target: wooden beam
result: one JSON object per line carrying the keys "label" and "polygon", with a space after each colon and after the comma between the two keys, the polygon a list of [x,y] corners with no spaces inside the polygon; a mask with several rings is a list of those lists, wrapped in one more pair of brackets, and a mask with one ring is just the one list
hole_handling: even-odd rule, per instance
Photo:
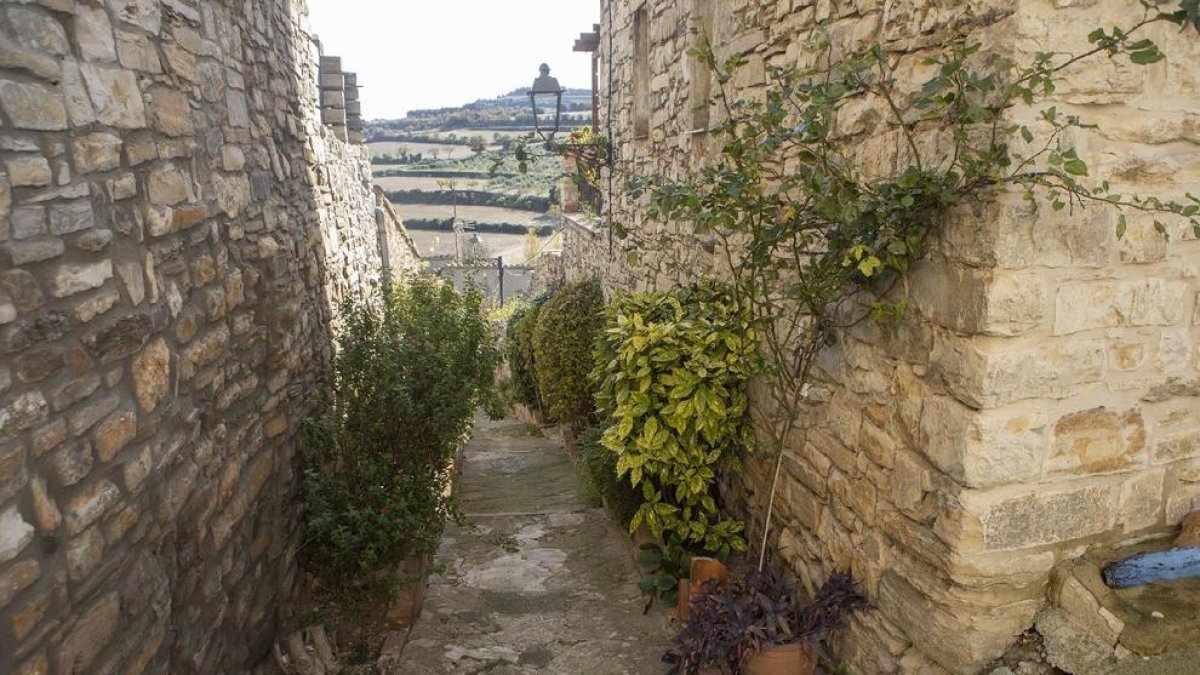
{"label": "wooden beam", "polygon": [[1200,547],[1188,547],[1139,554],[1110,565],[1102,571],[1105,581],[1111,588],[1127,588],[1155,582],[1200,576]]}

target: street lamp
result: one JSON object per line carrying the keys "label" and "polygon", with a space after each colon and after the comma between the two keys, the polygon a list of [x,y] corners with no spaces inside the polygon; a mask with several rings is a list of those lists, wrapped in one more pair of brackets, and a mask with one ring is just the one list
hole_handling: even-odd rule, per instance
{"label": "street lamp", "polygon": [[[563,91],[556,78],[550,76],[550,69],[548,65],[543,63],[539,68],[540,75],[535,80],[529,94],[534,120],[535,130],[547,144],[553,139],[555,133],[559,130],[561,110],[561,104]],[[542,129],[539,120],[539,109],[548,109],[552,100],[554,107],[554,119],[552,128],[547,132]]]}

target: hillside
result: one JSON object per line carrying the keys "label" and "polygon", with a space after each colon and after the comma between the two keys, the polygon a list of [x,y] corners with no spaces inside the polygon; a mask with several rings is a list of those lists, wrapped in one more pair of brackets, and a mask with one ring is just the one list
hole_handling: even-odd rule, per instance
{"label": "hillside", "polygon": [[[439,255],[455,251],[453,224],[456,218],[462,225],[459,237],[481,236],[491,256],[513,247],[513,239],[532,227],[543,239],[550,232],[558,199],[556,183],[563,173],[563,162],[556,156],[540,159],[522,172],[507,152],[512,139],[533,135],[533,119],[527,87],[453,107],[412,111],[403,119],[373,120],[364,124],[364,134],[371,154],[375,183],[386,192],[395,209],[413,232],[422,256]],[[571,88],[564,93],[561,135],[591,120],[591,91]]]}

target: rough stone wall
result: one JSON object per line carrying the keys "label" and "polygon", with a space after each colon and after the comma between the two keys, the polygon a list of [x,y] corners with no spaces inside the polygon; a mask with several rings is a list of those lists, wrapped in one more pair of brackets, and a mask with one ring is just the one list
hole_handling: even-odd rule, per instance
{"label": "rough stone wall", "polygon": [[597,220],[582,214],[566,214],[560,227],[562,235],[561,271],[566,282],[572,283],[593,279],[608,262],[607,234],[600,230]]}
{"label": "rough stone wall", "polygon": [[[805,426],[785,450],[784,472],[773,527],[783,557],[810,589],[835,568],[852,568],[875,608],[854,618],[838,639],[840,656],[856,673],[973,673],[1002,652],[1044,606],[1052,567],[1094,546],[1163,535],[1200,502],[1200,307],[1197,302],[1200,243],[1179,223],[1169,222],[1170,242],[1155,235],[1150,220],[1132,216],[1123,242],[1115,237],[1116,214],[1101,207],[1072,212],[1032,211],[1014,196],[964,209],[898,291],[911,308],[902,322],[862,325],[821,356]],[[921,84],[920,60],[946,38],[966,31],[995,51],[1025,58],[1040,50],[1082,51],[1093,27],[1131,24],[1142,15],[1138,3],[1126,0],[981,2],[918,0],[900,2],[611,0],[602,3],[601,82],[611,75],[612,91],[601,90],[619,172],[679,174],[715,150],[704,127],[720,118],[719,108],[696,111],[696,95],[717,86],[685,53],[698,26],[710,34],[719,58],[739,52],[749,60],[730,85],[735,96],[752,96],[764,83],[764,65],[796,66],[822,21],[836,50],[883,38],[902,83]],[[1071,137],[1097,179],[1163,196],[1179,197],[1200,175],[1200,40],[1166,26],[1149,31],[1169,58],[1147,69],[1095,59],[1070,72],[1052,103],[1101,127]],[[620,248],[609,258],[594,257],[609,289],[660,287],[711,272],[711,261],[698,251],[675,247],[670,263],[641,250],[642,263],[631,267]],[[769,473],[767,462],[752,461],[730,481],[728,491],[761,533]],[[899,141],[859,118],[859,156],[866,166],[888,166]],[[631,224],[638,205],[621,193],[605,196],[617,219]],[[636,21],[648,21],[644,72],[639,72]],[[639,77],[647,82],[649,104],[637,103]],[[648,133],[640,137],[636,115],[648,114]]]}
{"label": "rough stone wall", "polygon": [[238,672],[265,654],[295,580],[298,517],[294,463],[298,420],[309,411],[330,352],[332,308],[344,294],[363,291],[382,277],[374,206],[365,149],[339,141],[319,123],[316,52],[304,28],[304,2],[281,0],[206,2],[187,0],[42,0],[0,5],[0,467],[0,673]]}
{"label": "rough stone wall", "polygon": [[382,254],[382,266],[393,280],[416,274],[421,270],[422,262],[415,244],[382,188],[374,184],[372,188],[375,196],[375,214],[380,250]]}

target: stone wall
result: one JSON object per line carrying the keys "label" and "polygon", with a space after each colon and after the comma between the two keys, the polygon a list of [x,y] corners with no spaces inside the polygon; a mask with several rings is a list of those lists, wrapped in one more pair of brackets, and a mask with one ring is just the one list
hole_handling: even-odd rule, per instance
{"label": "stone wall", "polygon": [[[1170,241],[1157,236],[1150,220],[1132,216],[1124,240],[1115,238],[1116,213],[1097,207],[1072,212],[1032,211],[1016,196],[964,208],[897,292],[911,308],[903,320],[887,325],[865,323],[822,355],[804,429],[788,444],[772,530],[783,557],[809,589],[835,568],[851,568],[875,608],[856,617],[838,639],[839,658],[858,673],[975,673],[1002,653],[1044,608],[1052,569],[1092,547],[1163,536],[1200,502],[1200,243],[1181,223],[1169,222]],[[1142,14],[1133,0],[978,2],[878,2],[608,0],[602,3],[601,82],[611,75],[612,91],[601,90],[619,172],[679,175],[714,151],[708,127],[720,117],[720,108],[696,104],[717,90],[711,76],[685,53],[698,29],[711,36],[719,59],[738,52],[748,60],[730,84],[734,96],[752,96],[763,87],[765,66],[799,64],[822,21],[836,51],[882,39],[902,81],[920,86],[920,60],[947,37],[967,32],[992,51],[1025,59],[1040,50],[1083,51],[1093,27],[1133,24]],[[1098,179],[1162,196],[1180,197],[1200,176],[1200,39],[1164,25],[1148,31],[1169,58],[1146,68],[1095,59],[1070,72],[1052,103],[1099,126],[1070,137]],[[592,256],[609,289],[662,287],[711,272],[712,260],[680,243],[667,261],[641,250],[642,263],[631,267],[620,245],[611,257]],[[769,463],[751,460],[727,491],[761,533]],[[861,119],[859,154],[866,167],[884,166],[895,154],[896,139]],[[620,193],[605,196],[617,219],[631,225],[639,204]]]}
{"label": "stone wall", "polygon": [[609,260],[607,232],[602,231],[599,219],[580,213],[564,215],[559,230],[562,234],[561,270],[564,279],[568,284],[593,279]]}
{"label": "stone wall", "polygon": [[378,284],[383,274],[366,150],[340,141],[319,121],[317,51],[303,26],[304,2],[284,0],[201,2],[190,0],[42,0],[0,6],[0,426],[0,673],[237,672],[264,656],[295,582],[298,516],[294,462],[298,421],[309,411],[330,353],[332,309],[340,298]]}

